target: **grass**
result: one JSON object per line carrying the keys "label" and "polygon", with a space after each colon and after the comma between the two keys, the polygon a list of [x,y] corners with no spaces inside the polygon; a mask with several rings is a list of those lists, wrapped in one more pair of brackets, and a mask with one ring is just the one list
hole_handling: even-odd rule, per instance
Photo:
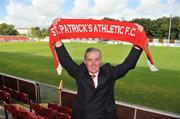
{"label": "grass", "polygon": [[[146,57],[145,53],[142,54],[135,70],[130,71],[125,77],[117,81],[115,87],[115,98],[118,100],[140,105],[153,108],[176,113],[180,115],[180,65],[179,61],[180,57],[180,48],[166,47],[151,47],[151,53],[156,64],[160,71],[156,72],[150,72],[146,64]],[[27,42],[5,43],[0,42],[0,72],[2,72],[33,80],[53,85],[58,86],[59,81],[54,66],[53,58],[48,46],[48,43],[40,42]],[[70,53],[74,60],[78,63],[82,62],[83,54],[85,49],[90,46],[94,46],[99,48],[102,50],[103,58],[103,62],[109,62],[113,64],[117,64],[122,62],[127,55],[130,50],[131,46],[115,45],[109,45],[101,43],[97,44],[75,43],[66,43],[65,45]],[[63,84],[65,88],[76,90],[75,81],[69,76],[65,70],[63,70],[63,74],[61,75],[61,79],[63,79]]]}

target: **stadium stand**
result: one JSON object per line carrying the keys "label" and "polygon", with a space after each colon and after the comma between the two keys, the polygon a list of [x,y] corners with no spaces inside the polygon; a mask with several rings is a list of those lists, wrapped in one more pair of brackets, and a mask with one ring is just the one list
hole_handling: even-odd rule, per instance
{"label": "stadium stand", "polygon": [[41,116],[36,115],[35,113],[31,112],[27,109],[24,107],[20,105],[12,104],[5,104],[4,107],[6,118],[7,119],[11,118],[16,119],[47,119]]}
{"label": "stadium stand", "polygon": [[72,109],[69,107],[65,106],[61,106],[57,104],[53,103],[48,103],[48,108],[50,108],[64,114],[71,115]]}
{"label": "stadium stand", "polygon": [[54,110],[58,110],[59,105],[54,103],[48,103],[48,108],[50,108]]}
{"label": "stadium stand", "polygon": [[26,104],[30,104],[28,103],[30,102],[28,94],[23,92],[21,92],[17,94],[17,98],[19,102],[20,101]]}
{"label": "stadium stand", "polygon": [[58,112],[55,112],[55,119],[71,119],[71,115],[70,117],[69,115]]}
{"label": "stadium stand", "polygon": [[55,110],[54,110],[50,108],[43,108],[42,111],[42,116],[46,118],[47,119],[54,119],[55,114]]}
{"label": "stadium stand", "polygon": [[31,103],[30,106],[30,111],[33,112],[34,111],[36,115],[38,115],[42,116],[42,111],[44,107],[40,104],[38,103]]}
{"label": "stadium stand", "polygon": [[12,98],[20,101],[24,103],[29,104],[31,102],[40,102],[40,91],[39,84],[36,83],[31,81],[16,77],[5,74],[2,74],[1,72],[0,76],[1,80],[0,81],[0,90],[4,91],[8,93],[9,93]]}
{"label": "stadium stand", "polygon": [[[38,103],[38,100],[40,100],[40,93],[38,98],[36,93],[39,93],[39,88],[35,87],[39,85],[35,85],[34,88],[36,88],[35,90],[31,90],[32,92],[27,92],[28,95],[30,99],[35,101],[29,102],[30,107],[30,111],[28,110],[23,110],[18,107],[14,104],[6,104],[4,105],[5,115],[8,116],[7,112],[11,113],[11,114],[15,119],[18,117],[17,116],[22,118],[26,117],[31,118],[29,117],[33,116],[33,119],[46,119],[44,118],[53,119],[71,119],[70,113],[71,115],[71,113],[74,100],[75,100],[76,92],[71,90],[63,89],[61,93],[61,105],[54,103],[48,103],[46,107],[39,101]],[[180,115],[174,114],[175,113],[166,112],[136,105],[130,104],[125,103],[116,101],[116,103],[117,115],[118,119],[180,119]],[[15,77],[9,75],[5,75],[1,73],[0,74],[0,88],[3,89],[12,96],[11,93],[12,90],[20,90],[20,85],[23,86],[23,81],[27,81],[26,80]],[[10,82],[6,81],[7,79],[15,84],[18,84],[14,86],[12,86]],[[25,91],[23,92],[26,93],[26,89],[22,88],[21,87],[21,91]],[[19,84],[19,80],[23,80],[22,81],[22,84]],[[37,84],[35,83],[29,82],[33,84],[31,85]],[[24,84],[26,88],[26,84],[28,81]],[[32,93],[33,97],[29,95]],[[12,81],[12,77],[15,80]],[[17,83],[16,81],[13,81],[18,79]],[[59,88],[53,87],[57,89]]]}
{"label": "stadium stand", "polygon": [[23,36],[16,36],[4,35],[0,35],[0,42],[9,42],[22,41],[26,41],[31,40],[27,37]]}
{"label": "stadium stand", "polygon": [[59,106],[58,108],[58,112],[65,114],[66,114],[70,115],[72,111],[73,110],[69,108],[71,107]]}
{"label": "stadium stand", "polygon": [[48,119],[71,119],[71,115],[70,117],[71,111],[69,107],[59,106],[58,104],[52,103],[48,103],[47,107],[44,106],[39,103],[31,103],[30,106],[30,111],[35,113],[37,115],[44,117]]}
{"label": "stadium stand", "polygon": [[8,119],[8,112],[11,113],[12,118],[14,119],[18,119],[18,111],[20,110],[19,107],[14,104],[5,104],[4,106],[6,117],[6,119]]}

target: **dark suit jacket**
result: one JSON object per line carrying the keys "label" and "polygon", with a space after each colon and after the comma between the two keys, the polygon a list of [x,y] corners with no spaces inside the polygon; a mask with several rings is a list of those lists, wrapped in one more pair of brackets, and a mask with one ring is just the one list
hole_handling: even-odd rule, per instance
{"label": "dark suit jacket", "polygon": [[123,63],[116,66],[112,66],[111,64],[107,63],[101,66],[100,69],[98,77],[98,84],[97,88],[94,88],[93,83],[91,79],[85,64],[83,63],[79,65],[74,62],[63,45],[62,47],[56,48],[56,52],[60,61],[62,65],[73,78],[76,79],[76,83],[78,87],[76,99],[74,103],[72,114],[72,119],[116,119],[116,112],[114,94],[114,85],[116,80],[124,76],[129,70],[134,68],[139,58],[142,51],[143,50],[138,50],[134,48],[132,48],[128,56],[124,61]]}

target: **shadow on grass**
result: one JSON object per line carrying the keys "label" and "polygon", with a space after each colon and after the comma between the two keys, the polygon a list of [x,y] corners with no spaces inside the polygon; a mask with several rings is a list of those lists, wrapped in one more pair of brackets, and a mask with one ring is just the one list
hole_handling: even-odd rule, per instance
{"label": "shadow on grass", "polygon": [[32,54],[34,53],[19,53],[15,52],[11,53],[7,52],[0,52],[0,72],[2,72],[14,75],[25,78],[37,81],[54,85],[58,85],[58,78],[57,73],[55,69],[55,65],[52,57],[43,56],[37,55]]}

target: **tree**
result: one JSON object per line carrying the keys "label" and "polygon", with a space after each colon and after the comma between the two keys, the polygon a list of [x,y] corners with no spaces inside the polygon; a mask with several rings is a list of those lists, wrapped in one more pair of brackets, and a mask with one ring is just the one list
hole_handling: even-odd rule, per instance
{"label": "tree", "polygon": [[172,31],[171,38],[174,39],[179,39],[180,41],[180,17],[173,17],[172,20],[172,26],[171,33]]}
{"label": "tree", "polygon": [[41,37],[44,38],[47,36],[48,36],[49,31],[48,30],[48,29],[43,28],[41,31]]}
{"label": "tree", "polygon": [[19,33],[18,32],[13,25],[9,25],[5,23],[1,23],[3,24],[0,24],[0,35],[18,35]]}
{"label": "tree", "polygon": [[48,30],[44,28],[42,30],[38,27],[32,27],[31,30],[32,37],[39,38],[39,39],[42,38],[46,38],[44,37],[48,36]]}
{"label": "tree", "polygon": [[37,38],[41,38],[41,32],[39,27],[32,27],[31,29],[31,33],[33,37]]}
{"label": "tree", "polygon": [[[143,26],[146,33],[148,37],[159,38],[163,38],[167,39],[168,38],[169,28],[170,18],[168,17],[163,17],[153,20],[146,18],[137,19],[137,18],[127,22],[137,23]],[[180,17],[176,16],[172,18],[171,31],[171,39],[173,39],[180,40]],[[115,20],[115,19],[107,17],[104,17],[103,20]]]}
{"label": "tree", "polygon": [[154,22],[150,20],[152,19],[147,19],[143,18],[141,19],[134,19],[131,21],[129,22],[137,23],[143,26],[145,31],[146,31],[148,37],[154,37],[154,35],[156,32],[155,30],[154,32],[154,27],[157,26],[153,23]]}
{"label": "tree", "polygon": [[[159,18],[155,20],[147,19],[134,19],[131,21],[129,22],[132,22],[140,24],[143,26],[146,32],[148,37],[161,38],[166,38],[166,39],[168,38],[169,28],[169,24],[170,18],[168,17],[161,17],[163,18]],[[180,17],[174,17],[172,18],[171,33],[171,39],[175,39],[180,40]]]}

